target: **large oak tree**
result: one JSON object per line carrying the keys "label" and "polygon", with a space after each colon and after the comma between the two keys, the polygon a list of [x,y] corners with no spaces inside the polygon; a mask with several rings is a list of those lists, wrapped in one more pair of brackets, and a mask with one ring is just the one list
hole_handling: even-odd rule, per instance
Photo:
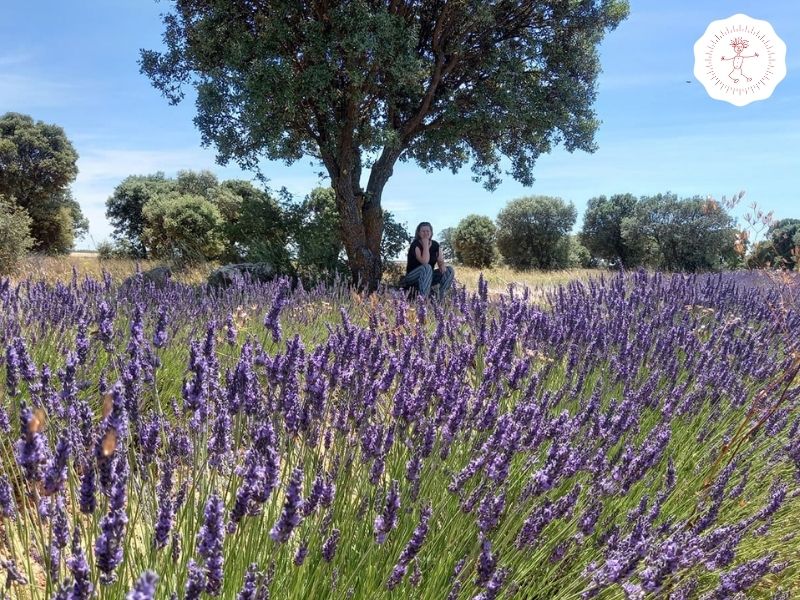
{"label": "large oak tree", "polygon": [[592,152],[597,121],[592,110],[599,67],[597,47],[606,31],[615,27],[627,14],[627,3],[622,0],[175,0],[165,17],[164,51],[142,50],[141,69],[172,102],[181,101],[186,85],[197,88],[197,123],[204,143],[216,145],[220,162],[234,160],[247,169],[256,167],[262,158],[292,162],[309,155],[322,163],[336,192],[344,243],[354,278],[375,288],[381,276],[380,243],[383,229],[382,192],[398,160],[413,160],[427,170],[449,168],[455,171],[469,162],[476,178],[492,190],[500,182],[502,156],[508,157],[508,175],[530,186],[534,161],[558,143]]}
{"label": "large oak tree", "polygon": [[34,240],[33,250],[51,253],[66,253],[73,247],[75,239],[88,232],[88,222],[68,188],[78,174],[77,163],[78,155],[63,129],[59,126],[38,121],[27,115],[10,112],[0,116],[0,194],[27,212],[31,220],[30,233]]}

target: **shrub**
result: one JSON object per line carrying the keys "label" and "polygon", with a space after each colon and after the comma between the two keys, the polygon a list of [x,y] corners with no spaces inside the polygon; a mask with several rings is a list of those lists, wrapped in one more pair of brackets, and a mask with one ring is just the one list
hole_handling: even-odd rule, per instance
{"label": "shrub", "polygon": [[591,268],[595,266],[595,262],[589,249],[581,243],[579,237],[571,234],[567,239],[568,253],[567,263],[570,268]]}
{"label": "shrub", "polygon": [[563,241],[576,221],[577,215],[574,205],[556,197],[542,196],[533,196],[512,200],[499,214],[497,220],[497,246],[506,263],[513,268],[520,269],[538,268],[547,270],[567,267],[568,248]]}
{"label": "shrub", "polygon": [[735,249],[737,234],[732,217],[718,203],[699,197],[680,199],[674,194],[666,193],[640,199],[633,215],[622,220],[622,235],[627,245],[641,249],[646,259],[646,263],[653,267],[670,271],[687,271],[692,272],[724,269],[735,265],[739,259]]}
{"label": "shrub", "polygon": [[453,234],[453,242],[456,258],[461,263],[467,266],[478,268],[489,267],[494,261],[496,253],[496,240],[497,228],[489,217],[474,214],[466,217],[459,222]]}
{"label": "shrub", "polygon": [[32,221],[26,211],[16,205],[11,201],[0,195],[0,275],[8,274],[14,271],[19,260],[29,252],[33,245],[34,241],[30,234],[30,229]]}
{"label": "shrub", "polygon": [[145,203],[143,210],[145,225],[142,238],[154,257],[173,260],[181,264],[189,264],[216,259],[224,251],[224,243],[221,231],[223,219],[219,210],[213,203],[201,196],[193,195],[182,195],[176,191],[164,196],[159,196]]}

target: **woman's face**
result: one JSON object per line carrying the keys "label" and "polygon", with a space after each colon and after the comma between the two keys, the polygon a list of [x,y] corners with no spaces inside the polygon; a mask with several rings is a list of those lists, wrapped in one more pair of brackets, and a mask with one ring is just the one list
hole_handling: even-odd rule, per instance
{"label": "woman's face", "polygon": [[419,230],[419,235],[420,239],[431,239],[432,235],[432,231],[431,227],[427,226],[422,226]]}

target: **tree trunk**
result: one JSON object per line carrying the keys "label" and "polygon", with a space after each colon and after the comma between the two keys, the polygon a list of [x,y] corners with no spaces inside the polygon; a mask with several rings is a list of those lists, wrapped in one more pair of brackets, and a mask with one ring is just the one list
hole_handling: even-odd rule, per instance
{"label": "tree trunk", "polygon": [[386,149],[372,167],[366,191],[362,190],[359,183],[361,172],[360,158],[357,153],[353,160],[339,161],[339,164],[346,163],[350,168],[342,167],[337,170],[337,176],[332,176],[332,185],[336,193],[337,207],[341,217],[342,237],[350,268],[353,284],[360,288],[371,292],[377,290],[381,280],[383,269],[380,248],[383,231],[383,211],[381,205],[382,192],[393,171],[393,167],[400,153],[393,149]]}

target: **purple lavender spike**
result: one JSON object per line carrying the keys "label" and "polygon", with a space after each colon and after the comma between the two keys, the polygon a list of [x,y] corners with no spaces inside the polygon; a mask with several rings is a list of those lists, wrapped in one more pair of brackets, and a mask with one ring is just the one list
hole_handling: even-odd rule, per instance
{"label": "purple lavender spike", "polygon": [[198,533],[197,544],[197,553],[205,559],[206,591],[209,595],[216,596],[221,592],[223,580],[223,556],[222,552],[224,536],[224,505],[222,500],[214,493],[208,500],[205,507],[203,525]]}
{"label": "purple lavender spike", "polygon": [[300,468],[295,468],[292,473],[287,489],[286,496],[282,512],[278,520],[270,531],[270,537],[275,541],[279,543],[286,543],[295,527],[299,524],[301,516],[302,504],[303,470]]}
{"label": "purple lavender spike", "polygon": [[133,589],[127,595],[126,600],[153,600],[155,594],[158,577],[153,571],[144,571],[136,582]]}
{"label": "purple lavender spike", "polygon": [[332,531],[330,536],[324,541],[322,548],[322,555],[324,560],[329,563],[332,561],[336,553],[337,548],[340,536],[340,530],[335,528]]}

